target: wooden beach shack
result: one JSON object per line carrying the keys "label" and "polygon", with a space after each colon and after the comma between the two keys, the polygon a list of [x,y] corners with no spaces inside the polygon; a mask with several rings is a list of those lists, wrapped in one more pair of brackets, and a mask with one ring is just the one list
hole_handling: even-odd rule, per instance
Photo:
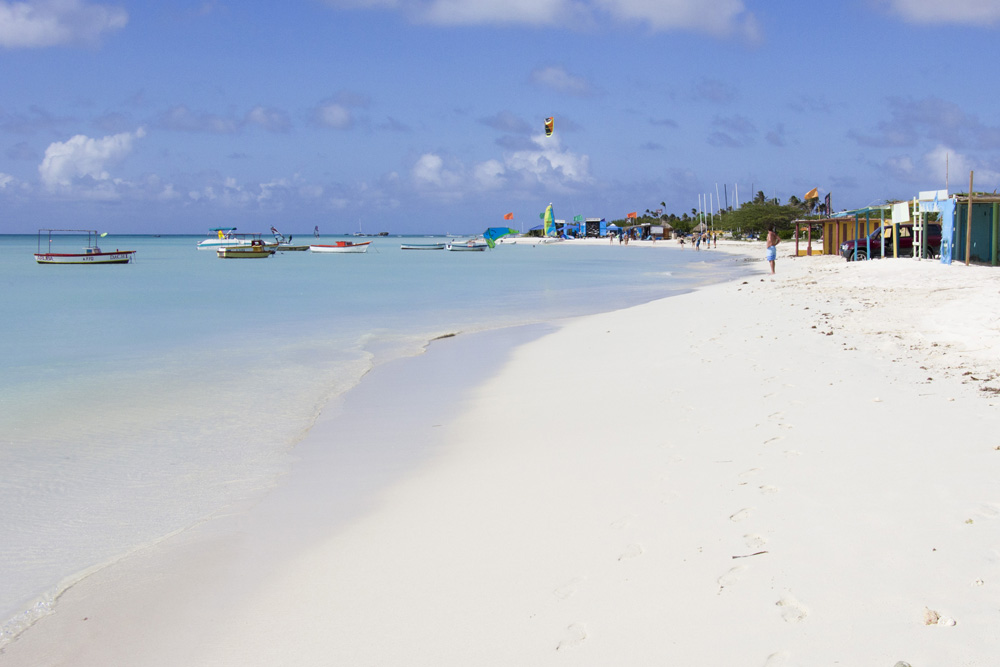
{"label": "wooden beach shack", "polygon": [[915,215],[936,213],[942,227],[941,262],[947,264],[957,261],[987,263],[993,266],[1000,266],[1000,194],[972,194],[971,198],[968,193],[929,201],[921,201]]}
{"label": "wooden beach shack", "polygon": [[[796,256],[827,255],[838,255],[841,243],[866,236],[884,223],[885,210],[889,207],[870,207],[851,211],[846,211],[834,217],[794,220],[795,232]],[[813,231],[821,233],[821,239],[817,239],[818,245],[813,244]],[[804,249],[800,245],[804,231],[806,236]]]}
{"label": "wooden beach shack", "polygon": [[[933,222],[941,225],[942,239],[940,250],[940,262],[950,264],[954,261],[988,263],[993,266],[1000,266],[1000,195],[989,193],[956,194],[949,196],[946,190],[920,192],[911,202],[903,202],[895,206],[910,206],[915,230],[922,230],[926,222]],[[914,243],[920,245],[921,252],[915,253],[915,257],[926,256],[926,239],[920,234]],[[894,221],[902,221],[902,215],[896,215],[894,208]]]}

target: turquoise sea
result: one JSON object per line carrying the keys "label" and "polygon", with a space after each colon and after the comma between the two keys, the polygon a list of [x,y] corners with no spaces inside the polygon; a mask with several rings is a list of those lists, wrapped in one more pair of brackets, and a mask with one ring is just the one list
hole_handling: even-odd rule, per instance
{"label": "turquoise sea", "polygon": [[[48,266],[35,264],[36,236],[0,235],[0,341],[0,454],[0,646],[49,609],[59,592],[91,571],[131,551],[189,527],[280,482],[300,441],[326,402],[356,385],[373,365],[418,353],[434,337],[547,321],[632,306],[747,272],[746,265],[723,253],[604,244],[501,245],[484,253],[400,250],[400,242],[429,243],[446,239],[427,237],[379,237],[367,254],[329,255],[284,252],[264,260],[224,260],[196,248],[197,236],[118,236],[101,239],[102,249],[137,250],[133,264],[110,266]],[[615,341],[627,354],[629,340]]]}

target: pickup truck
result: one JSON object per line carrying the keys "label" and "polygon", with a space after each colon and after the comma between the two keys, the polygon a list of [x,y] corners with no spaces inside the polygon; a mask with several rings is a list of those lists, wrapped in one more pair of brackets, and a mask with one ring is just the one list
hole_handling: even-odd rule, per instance
{"label": "pickup truck", "polygon": [[[869,256],[869,250],[872,258],[882,257],[882,240],[885,239],[885,257],[893,257],[893,225],[889,224],[879,228],[870,233],[867,237],[846,241],[840,245],[840,254],[848,261],[868,260]],[[913,225],[909,223],[897,224],[899,235],[898,241],[899,257],[913,256],[914,248],[914,234]],[[942,232],[940,224],[928,223],[926,227],[927,239],[927,257],[932,257],[939,253],[942,239]]]}

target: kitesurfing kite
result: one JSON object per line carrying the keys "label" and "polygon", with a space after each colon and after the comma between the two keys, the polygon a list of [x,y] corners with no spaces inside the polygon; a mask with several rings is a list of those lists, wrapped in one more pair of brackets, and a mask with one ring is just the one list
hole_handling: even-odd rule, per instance
{"label": "kitesurfing kite", "polygon": [[519,233],[517,230],[506,227],[489,227],[483,234],[484,237],[488,245],[491,249],[495,247],[495,241],[498,239],[510,234],[515,234]]}
{"label": "kitesurfing kite", "polygon": [[545,136],[549,137],[553,134],[554,130],[554,117],[549,117],[545,119]]}

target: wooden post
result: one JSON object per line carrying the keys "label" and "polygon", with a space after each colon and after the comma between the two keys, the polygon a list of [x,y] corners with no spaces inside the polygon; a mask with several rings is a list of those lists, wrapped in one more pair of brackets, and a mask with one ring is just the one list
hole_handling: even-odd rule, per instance
{"label": "wooden post", "polygon": [[971,256],[971,232],[972,216],[973,194],[973,171],[970,170],[970,178],[968,198],[966,241],[966,253],[965,262],[966,266],[970,266]]}

